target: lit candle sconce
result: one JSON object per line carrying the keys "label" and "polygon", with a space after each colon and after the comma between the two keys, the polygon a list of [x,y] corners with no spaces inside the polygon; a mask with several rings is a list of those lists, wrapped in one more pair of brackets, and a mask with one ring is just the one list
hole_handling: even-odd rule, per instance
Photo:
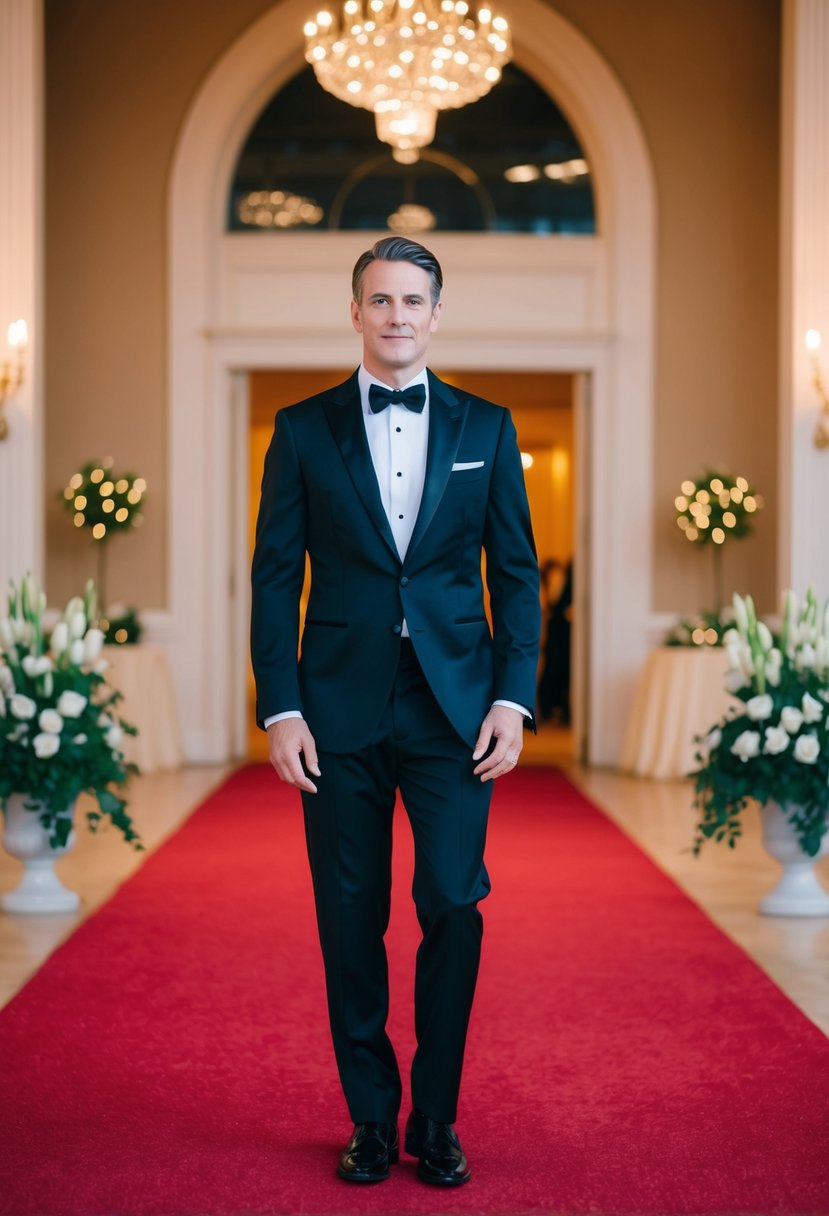
{"label": "lit candle sconce", "polygon": [[814,329],[806,331],[805,340],[805,345],[811,356],[813,372],[813,384],[821,401],[822,411],[815,431],[814,440],[815,446],[820,449],[829,448],[829,393],[824,382],[821,369],[818,360],[818,352],[823,344],[820,332]]}
{"label": "lit candle sconce", "polygon": [[5,360],[0,371],[0,441],[8,436],[8,424],[2,410],[8,397],[23,385],[24,379],[24,357],[28,340],[28,332],[25,320],[20,319],[11,323],[8,328],[8,343],[13,356]]}

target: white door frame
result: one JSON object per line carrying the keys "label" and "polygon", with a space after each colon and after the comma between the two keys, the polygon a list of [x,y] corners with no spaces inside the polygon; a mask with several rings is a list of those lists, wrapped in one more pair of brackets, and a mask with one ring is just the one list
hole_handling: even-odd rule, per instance
{"label": "white door frame", "polygon": [[[588,734],[592,762],[615,763],[632,688],[647,647],[652,576],[651,537],[656,202],[650,158],[632,104],[606,62],[582,34],[540,0],[513,0],[509,9],[516,59],[563,108],[587,151],[594,179],[600,235],[595,238],[549,238],[439,234],[429,243],[450,273],[447,307],[436,350],[435,366],[589,372],[592,388],[588,443],[590,455],[590,568]],[[246,31],[214,67],[186,116],[174,158],[169,197],[170,282],[169,351],[171,655],[181,700],[186,754],[192,760],[225,760],[233,751],[234,697],[238,697],[241,599],[230,599],[239,534],[234,525],[234,426],[238,426],[238,372],[253,368],[340,367],[356,363],[359,352],[348,326],[345,293],[355,253],[373,239],[371,234],[228,235],[223,232],[226,199],[235,159],[251,124],[271,95],[300,67],[307,0],[283,0]]]}

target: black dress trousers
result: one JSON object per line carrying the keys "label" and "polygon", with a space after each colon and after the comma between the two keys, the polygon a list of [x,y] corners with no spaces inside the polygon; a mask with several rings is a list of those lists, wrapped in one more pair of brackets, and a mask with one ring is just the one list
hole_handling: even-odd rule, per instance
{"label": "black dress trousers", "polygon": [[366,747],[349,755],[320,752],[316,795],[303,794],[306,834],[325,971],[330,1020],[339,1073],[352,1121],[395,1121],[401,1102],[401,1082],[395,1053],[386,1031],[389,1002],[387,960],[384,942],[390,911],[392,820],[397,788],[411,824],[415,847],[413,895],[423,937],[417,953],[415,985],[415,1024],[417,1043],[411,1079],[413,1105],[425,1115],[442,1122],[455,1122],[467,1029],[480,959],[482,920],[477,904],[490,890],[483,857],[492,784],[475,777],[470,749],[450,724],[431,693],[409,639],[403,639],[394,687],[376,732]]}

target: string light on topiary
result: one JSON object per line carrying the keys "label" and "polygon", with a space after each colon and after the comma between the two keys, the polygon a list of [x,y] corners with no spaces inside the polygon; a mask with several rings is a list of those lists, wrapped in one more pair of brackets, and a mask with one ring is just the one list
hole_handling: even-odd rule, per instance
{"label": "string light on topiary", "polygon": [[62,494],[64,506],[72,515],[76,529],[88,529],[96,546],[98,572],[97,579],[100,606],[103,613],[105,602],[105,558],[106,544],[114,535],[139,526],[143,523],[144,498],[147,486],[145,480],[130,473],[117,474],[112,471],[113,460],[109,459],[101,462],[89,462],[71,476]]}
{"label": "string light on topiary", "polygon": [[[763,505],[763,499],[743,476],[735,477],[721,472],[709,471],[697,481],[684,480],[674,501],[677,525],[689,542],[711,546],[713,554],[718,554],[731,538],[741,539],[751,532],[753,518]],[[718,608],[722,603],[722,569],[716,555],[713,559],[715,591]]]}

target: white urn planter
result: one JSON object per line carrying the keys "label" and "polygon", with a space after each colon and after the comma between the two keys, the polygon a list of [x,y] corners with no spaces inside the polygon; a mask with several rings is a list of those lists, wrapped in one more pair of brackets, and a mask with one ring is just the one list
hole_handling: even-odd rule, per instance
{"label": "white urn planter", "polygon": [[829,894],[814,871],[815,862],[829,853],[829,830],[824,834],[819,853],[815,858],[805,853],[784,809],[777,802],[769,802],[761,807],[764,846],[769,854],[783,866],[783,872],[777,886],[760,901],[760,913],[779,916],[829,916]]}
{"label": "white urn planter", "polygon": [[[12,794],[7,798],[4,811],[3,846],[8,853],[24,863],[23,877],[16,888],[2,895],[2,906],[5,911],[16,913],[67,913],[76,911],[80,905],[80,898],[76,893],[64,887],[54,870],[55,861],[69,851],[75,843],[75,831],[71,831],[65,845],[56,848],[50,842],[50,832],[41,824],[39,810],[26,809],[26,803],[33,804],[36,800],[25,794]],[[63,813],[71,820],[74,814],[74,804]]]}

